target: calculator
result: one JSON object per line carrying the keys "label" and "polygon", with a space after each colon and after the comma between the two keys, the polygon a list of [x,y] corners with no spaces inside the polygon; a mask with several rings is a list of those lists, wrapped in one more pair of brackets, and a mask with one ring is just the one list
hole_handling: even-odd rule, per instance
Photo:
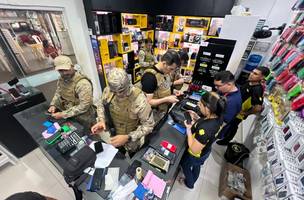
{"label": "calculator", "polygon": [[75,148],[80,141],[82,140],[80,136],[75,132],[73,132],[66,138],[65,138],[57,144],[57,149],[63,154],[64,154],[69,151]]}

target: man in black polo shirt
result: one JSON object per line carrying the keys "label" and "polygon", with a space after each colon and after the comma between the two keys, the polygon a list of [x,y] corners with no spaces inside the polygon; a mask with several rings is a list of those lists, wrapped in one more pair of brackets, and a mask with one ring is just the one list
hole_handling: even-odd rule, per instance
{"label": "man in black polo shirt", "polygon": [[168,110],[170,104],[178,102],[177,96],[172,95],[171,88],[172,82],[170,77],[170,73],[174,71],[180,64],[180,58],[177,52],[172,50],[168,50],[162,57],[160,61],[154,66],[145,70],[143,77],[142,75],[141,84],[142,90],[146,95],[149,103],[153,109],[153,111],[155,122],[158,122],[165,114]]}
{"label": "man in black polo shirt", "polygon": [[250,115],[253,114],[257,114],[261,112],[262,110],[263,101],[263,97],[264,91],[262,83],[268,75],[269,75],[270,71],[268,68],[264,67],[256,67],[250,74],[248,78],[248,82],[243,85],[240,87],[242,98],[242,109],[238,115],[230,122],[230,126],[228,132],[227,130],[227,134],[223,140],[217,142],[217,144],[223,145],[227,145],[234,137],[238,129],[238,125]]}

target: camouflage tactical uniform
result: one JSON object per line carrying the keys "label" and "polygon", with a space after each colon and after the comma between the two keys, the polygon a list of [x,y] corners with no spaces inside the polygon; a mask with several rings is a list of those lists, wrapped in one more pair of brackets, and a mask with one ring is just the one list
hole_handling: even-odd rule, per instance
{"label": "camouflage tactical uniform", "polygon": [[69,118],[73,117],[83,125],[87,130],[96,123],[96,110],[93,104],[93,89],[91,81],[85,76],[77,72],[76,72],[71,81],[65,82],[61,77],[58,81],[57,88],[51,104],[62,111],[65,116],[65,118]]}
{"label": "camouflage tactical uniform", "polygon": [[[157,88],[154,92],[153,95],[153,99],[160,99],[171,95],[172,94],[171,89],[172,82],[169,74],[163,74],[158,72],[154,69],[152,68],[150,68],[145,70],[145,73],[151,73],[154,75],[155,75],[157,82]],[[157,122],[165,115],[169,108],[170,103],[163,103],[157,106],[158,107],[153,108],[153,113],[155,122]]]}
{"label": "camouflage tactical uniform", "polygon": [[[178,68],[171,73],[170,72],[170,77],[172,81],[172,85],[174,81],[178,80],[182,77],[181,74],[179,66]],[[180,90],[182,88],[183,84],[178,84],[180,85],[173,85],[173,89]]]}
{"label": "camouflage tactical uniform", "polygon": [[98,116],[97,121],[103,120],[105,123],[104,107],[104,103],[110,102],[110,112],[116,131],[117,135],[123,135],[128,134],[132,140],[128,142],[123,146],[129,151],[132,152],[136,152],[144,143],[144,139],[146,135],[150,133],[153,129],[155,123],[153,117],[152,111],[150,106],[146,99],[144,93],[139,89],[135,87],[131,86],[130,93],[127,97],[123,98],[119,98],[114,94],[110,91],[109,87],[106,87],[103,92],[102,97],[98,103],[97,108],[97,112]]}
{"label": "camouflage tactical uniform", "polygon": [[140,50],[138,54],[139,62],[140,66],[145,68],[148,67],[153,66],[155,62],[154,56],[153,56],[152,52],[147,49],[144,48]]}

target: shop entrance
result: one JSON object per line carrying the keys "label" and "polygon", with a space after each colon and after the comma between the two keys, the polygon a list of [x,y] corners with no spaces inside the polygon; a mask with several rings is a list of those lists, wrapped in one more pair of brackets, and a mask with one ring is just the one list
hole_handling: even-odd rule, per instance
{"label": "shop entrance", "polygon": [[[74,61],[76,61],[73,49],[64,20],[64,14],[60,11],[48,11],[26,10],[2,9],[0,11],[0,27],[1,35],[10,47],[15,58],[17,59],[21,66],[21,71],[27,76],[36,74],[54,69],[52,62],[54,58],[61,54],[69,56]],[[11,65],[7,65],[3,62],[0,62],[0,71],[3,76],[13,70]],[[5,58],[5,54],[2,54],[0,50],[0,55]]]}

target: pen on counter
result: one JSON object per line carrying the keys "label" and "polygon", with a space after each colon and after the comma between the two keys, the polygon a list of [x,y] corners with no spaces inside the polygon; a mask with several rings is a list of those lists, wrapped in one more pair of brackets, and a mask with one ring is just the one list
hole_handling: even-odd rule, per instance
{"label": "pen on counter", "polygon": [[166,192],[166,200],[168,200],[169,194],[171,188],[172,187],[168,186]]}

